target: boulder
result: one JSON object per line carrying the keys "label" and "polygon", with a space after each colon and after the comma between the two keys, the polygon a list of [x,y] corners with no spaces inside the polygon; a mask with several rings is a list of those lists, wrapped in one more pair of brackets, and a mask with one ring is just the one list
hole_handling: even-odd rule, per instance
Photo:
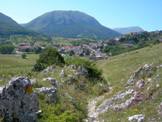
{"label": "boulder", "polygon": [[5,122],[36,122],[37,120],[37,113],[39,110],[39,103],[37,95],[32,91],[32,87],[31,83],[29,79],[24,77],[20,77],[16,78],[13,78],[6,87],[5,86],[0,94],[0,116],[2,116],[3,117]]}
{"label": "boulder", "polygon": [[145,116],[142,114],[137,114],[139,115],[135,115],[128,117],[128,121],[133,122],[144,122],[144,120]]}

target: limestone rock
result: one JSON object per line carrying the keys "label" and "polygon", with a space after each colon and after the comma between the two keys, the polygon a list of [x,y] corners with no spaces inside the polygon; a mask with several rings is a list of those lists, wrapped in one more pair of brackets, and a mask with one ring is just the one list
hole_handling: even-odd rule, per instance
{"label": "limestone rock", "polygon": [[145,116],[142,114],[137,114],[139,115],[135,115],[128,117],[128,120],[131,122],[144,122],[144,120]]}
{"label": "limestone rock", "polygon": [[158,112],[161,116],[162,114],[162,102],[161,102],[158,108]]}
{"label": "limestone rock", "polygon": [[143,88],[145,84],[145,81],[143,80],[139,80],[138,82],[137,80],[136,87],[139,88]]}
{"label": "limestone rock", "polygon": [[39,111],[39,107],[38,98],[36,94],[32,92],[32,87],[31,83],[29,79],[24,77],[19,77],[11,80],[7,86],[3,88],[2,92],[0,95],[0,115],[3,117],[5,122],[16,122],[14,121],[23,122],[36,122],[37,120],[37,112]]}
{"label": "limestone rock", "polygon": [[129,80],[128,80],[127,84],[131,84],[136,82],[138,80],[140,79],[138,78],[147,77],[149,78],[152,74],[153,70],[153,66],[150,64],[146,64],[142,67],[141,67],[134,72],[133,75],[131,75]]}
{"label": "limestone rock", "polygon": [[61,78],[65,77],[65,73],[63,69],[62,68],[60,75]]}
{"label": "limestone rock", "polygon": [[35,89],[39,92],[37,93],[42,93],[46,95],[46,97],[45,98],[47,103],[55,103],[56,101],[56,88],[54,87],[43,87]]}

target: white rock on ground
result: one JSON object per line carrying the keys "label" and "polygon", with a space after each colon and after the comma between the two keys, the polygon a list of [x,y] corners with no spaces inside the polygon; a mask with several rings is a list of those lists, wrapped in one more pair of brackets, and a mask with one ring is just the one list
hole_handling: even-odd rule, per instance
{"label": "white rock on ground", "polygon": [[142,114],[137,114],[139,115],[135,115],[128,117],[128,121],[133,122],[144,122],[144,120],[145,116]]}

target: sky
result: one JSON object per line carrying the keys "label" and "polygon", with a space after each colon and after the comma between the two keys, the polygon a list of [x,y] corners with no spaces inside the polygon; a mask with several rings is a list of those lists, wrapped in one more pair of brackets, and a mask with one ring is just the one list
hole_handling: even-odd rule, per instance
{"label": "sky", "polygon": [[9,16],[19,23],[26,23],[39,16],[47,12],[53,11],[56,10],[76,10],[87,13],[88,14],[96,18],[101,24],[110,28],[122,27],[137,26],[141,27],[146,30],[149,31],[162,30],[162,0],[0,0],[0,12]]}

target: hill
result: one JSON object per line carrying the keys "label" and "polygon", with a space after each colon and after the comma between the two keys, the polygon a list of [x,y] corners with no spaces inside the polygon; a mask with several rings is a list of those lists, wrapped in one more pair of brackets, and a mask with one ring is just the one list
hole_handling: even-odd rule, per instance
{"label": "hill", "polygon": [[45,36],[43,35],[42,35],[39,33],[26,29],[20,25],[14,20],[8,16],[4,15],[6,14],[0,13],[0,37],[1,35],[0,40],[1,43],[1,40],[7,40],[5,39],[9,38],[10,35],[23,35],[38,36]]}
{"label": "hill", "polygon": [[114,30],[122,34],[135,33],[135,32],[139,33],[140,32],[144,32],[144,30],[140,27],[134,26],[136,27],[132,27],[118,28],[114,28]]}
{"label": "hill", "polygon": [[[107,94],[103,95],[101,100],[97,102],[97,105],[100,106],[104,105],[104,101],[112,99],[112,97],[117,97],[114,95],[120,95],[125,94],[126,96],[118,100],[113,100],[114,106],[116,103],[116,110],[109,109],[100,115],[100,118],[104,119],[107,122],[111,121],[112,122],[128,122],[128,117],[137,114],[143,114],[145,117],[145,121],[150,122],[153,120],[157,122],[161,122],[162,120],[161,116],[158,112],[159,110],[159,106],[162,101],[161,98],[161,91],[162,85],[160,81],[162,77],[162,68],[156,68],[162,65],[162,53],[161,55],[162,48],[162,44],[158,44],[158,45],[147,47],[139,50],[126,53],[116,56],[113,57],[108,60],[99,61],[97,64],[100,69],[103,69],[103,74],[105,78],[109,81],[109,83],[112,87],[112,91]],[[138,95],[142,98],[138,102],[124,109],[118,110],[117,106],[118,108],[120,105],[124,105],[126,104],[121,104],[126,100],[130,100],[128,99],[132,96],[130,94],[126,95],[124,91],[129,89],[133,89],[138,90]],[[141,79],[140,75],[144,75],[146,73],[140,73],[139,72],[141,68],[142,67],[146,66],[150,67],[151,66],[145,64],[152,64],[151,68],[147,71],[151,71],[150,77],[146,75],[141,77],[144,80],[145,85],[140,88],[137,87],[140,78]],[[139,73],[139,78],[137,78],[137,82],[134,84],[128,85],[128,81],[134,76],[132,75],[136,76]],[[144,93],[144,96],[140,95]]]}
{"label": "hill", "polygon": [[103,26],[94,18],[84,13],[77,11],[54,11],[52,12],[46,13],[41,16],[40,16],[28,23],[23,25],[25,27],[31,30],[45,34],[49,36],[63,37],[68,38],[87,37],[94,38],[105,39],[118,36],[120,35],[119,33],[115,31],[110,29]]}

